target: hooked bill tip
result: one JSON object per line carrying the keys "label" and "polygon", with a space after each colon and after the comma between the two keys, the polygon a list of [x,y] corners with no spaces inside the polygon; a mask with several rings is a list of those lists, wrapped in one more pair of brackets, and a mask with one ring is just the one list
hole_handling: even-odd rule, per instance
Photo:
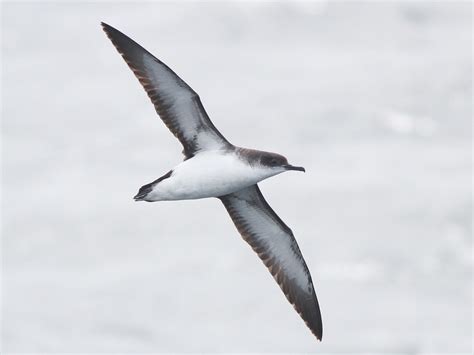
{"label": "hooked bill tip", "polygon": [[296,166],[290,165],[286,165],[285,168],[287,170],[292,170],[305,172],[305,168],[303,167]]}

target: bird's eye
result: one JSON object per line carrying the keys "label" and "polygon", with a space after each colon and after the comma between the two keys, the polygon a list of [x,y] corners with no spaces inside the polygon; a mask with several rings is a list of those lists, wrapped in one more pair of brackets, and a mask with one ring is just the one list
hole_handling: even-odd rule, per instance
{"label": "bird's eye", "polygon": [[276,157],[263,157],[261,160],[262,164],[266,166],[275,167],[281,165],[281,160]]}

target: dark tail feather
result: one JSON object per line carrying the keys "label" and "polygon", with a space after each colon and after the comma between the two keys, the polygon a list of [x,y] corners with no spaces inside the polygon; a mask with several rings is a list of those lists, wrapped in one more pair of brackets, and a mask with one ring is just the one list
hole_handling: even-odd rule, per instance
{"label": "dark tail feather", "polygon": [[156,180],[152,182],[141,187],[138,192],[136,196],[134,196],[134,200],[137,201],[141,201],[145,200],[146,196],[153,190],[153,187],[161,181],[171,176],[173,171],[171,169],[170,171]]}
{"label": "dark tail feather", "polygon": [[136,196],[134,196],[134,200],[137,201],[142,201],[152,190],[155,183],[156,182],[152,182],[141,187],[138,192]]}

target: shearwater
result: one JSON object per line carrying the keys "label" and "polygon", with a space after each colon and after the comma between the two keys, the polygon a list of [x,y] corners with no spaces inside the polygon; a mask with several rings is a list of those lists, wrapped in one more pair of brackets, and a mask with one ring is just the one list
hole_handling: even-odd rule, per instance
{"label": "shearwater", "polygon": [[305,171],[303,167],[291,166],[284,156],[274,153],[242,148],[232,145],[216,128],[210,120],[196,92],[179,77],[166,65],[130,38],[109,25],[102,23],[102,28],[144,88],[152,102],[159,116],[184,147],[184,161],[156,180],[140,188],[134,200],[152,202],[156,201],[196,199],[211,197],[216,197],[221,200],[242,237],[253,249],[267,267],[287,298],[312,332],[318,339],[322,340],[322,323],[320,311],[311,276],[307,266],[291,230],[278,216],[267,203],[259,189],[257,183],[267,178],[290,170]]}

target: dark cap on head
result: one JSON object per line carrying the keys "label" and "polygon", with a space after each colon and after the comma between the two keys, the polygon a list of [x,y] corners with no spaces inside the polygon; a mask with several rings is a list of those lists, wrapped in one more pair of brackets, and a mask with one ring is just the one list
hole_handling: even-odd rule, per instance
{"label": "dark cap on head", "polygon": [[277,167],[282,167],[286,170],[294,170],[301,171],[305,172],[305,169],[303,167],[299,167],[290,165],[285,157],[279,154],[267,152],[262,152],[262,156],[260,158],[260,164],[263,166],[272,168]]}

